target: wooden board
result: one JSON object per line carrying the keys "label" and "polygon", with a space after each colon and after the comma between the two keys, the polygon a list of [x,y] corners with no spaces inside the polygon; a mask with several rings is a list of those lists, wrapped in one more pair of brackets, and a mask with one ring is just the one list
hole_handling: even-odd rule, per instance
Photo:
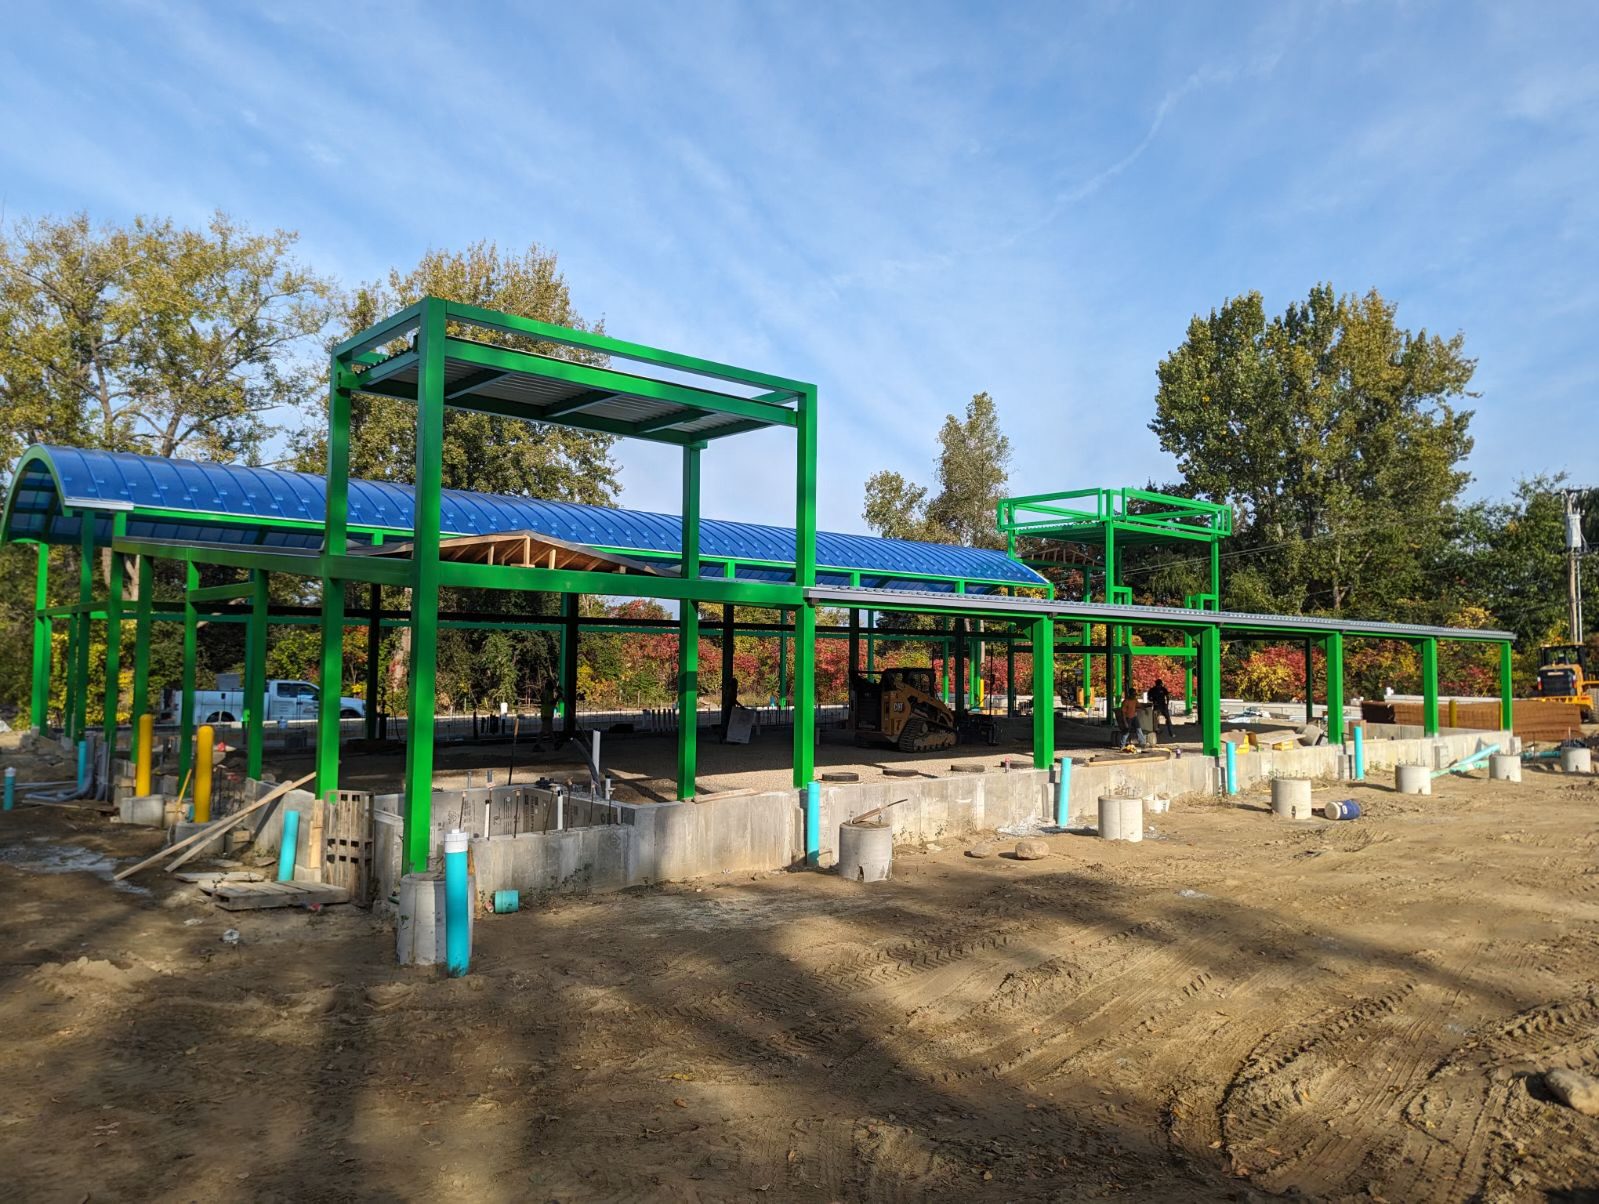
{"label": "wooden board", "polygon": [[343,889],[358,906],[366,906],[371,900],[375,884],[373,866],[375,845],[372,795],[366,792],[330,791],[324,811],[324,825],[320,855],[320,874],[325,883]]}
{"label": "wooden board", "polygon": [[219,881],[199,887],[222,909],[231,911],[263,909],[312,904],[330,905],[349,902],[349,893],[343,889],[315,883],[283,882],[239,882]]}

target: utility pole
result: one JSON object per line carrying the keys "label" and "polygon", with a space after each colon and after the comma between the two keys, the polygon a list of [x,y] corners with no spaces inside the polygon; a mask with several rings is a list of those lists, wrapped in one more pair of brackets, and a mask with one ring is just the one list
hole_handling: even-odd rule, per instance
{"label": "utility pole", "polygon": [[1565,510],[1565,539],[1568,562],[1568,609],[1572,643],[1581,646],[1585,642],[1583,624],[1580,571],[1580,559],[1585,549],[1582,532],[1581,515],[1578,507],[1585,491],[1579,490],[1564,490],[1563,495]]}

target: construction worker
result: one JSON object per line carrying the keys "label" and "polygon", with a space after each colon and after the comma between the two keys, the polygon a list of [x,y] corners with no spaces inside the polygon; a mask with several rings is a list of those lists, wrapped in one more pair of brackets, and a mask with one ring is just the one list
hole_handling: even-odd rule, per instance
{"label": "construction worker", "polygon": [[1157,679],[1147,693],[1147,697],[1156,718],[1164,721],[1167,736],[1174,739],[1174,731],[1170,708],[1170,694],[1162,679]]}
{"label": "construction worker", "polygon": [[1129,685],[1126,689],[1122,702],[1116,714],[1115,749],[1123,749],[1131,742],[1142,748],[1145,742],[1139,722],[1139,703],[1136,691]]}

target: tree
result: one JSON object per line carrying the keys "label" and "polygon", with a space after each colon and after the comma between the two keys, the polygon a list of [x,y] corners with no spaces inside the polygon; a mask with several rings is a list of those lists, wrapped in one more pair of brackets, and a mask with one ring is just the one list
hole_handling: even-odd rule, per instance
{"label": "tree", "polygon": [[983,547],[1004,547],[995,524],[995,510],[1006,489],[1011,452],[1010,441],[1000,428],[995,402],[987,392],[976,393],[967,404],[964,420],[948,414],[939,432],[940,453],[935,471],[940,492],[928,502],[929,489],[906,481],[900,473],[880,471],[867,480],[863,516],[872,530],[885,537],[944,542]]}
{"label": "tree", "polygon": [[28,443],[50,441],[171,456],[185,455],[224,460],[255,457],[268,433],[267,411],[306,403],[314,378],[296,357],[326,325],[331,286],[291,258],[297,235],[281,230],[256,235],[219,211],[203,231],[179,227],[169,220],[138,218],[128,227],[93,227],[87,215],[18,222],[10,233],[0,232],[0,454],[10,463]]}
{"label": "tree", "polygon": [[1400,617],[1429,617],[1433,609],[1423,566],[1446,537],[1449,515],[1469,475],[1458,466],[1473,446],[1467,431],[1472,411],[1460,408],[1475,369],[1459,333],[1448,339],[1398,328],[1395,307],[1373,290],[1361,297],[1336,295],[1330,285],[1318,285],[1307,298],[1268,322],[1259,293],[1232,298],[1208,316],[1192,319],[1184,343],[1159,364],[1154,430],[1198,496],[1234,504],[1240,515],[1231,555],[1256,571],[1276,609]]}
{"label": "tree", "polygon": [[[614,501],[620,487],[610,453],[616,438],[602,433],[452,409],[446,413],[443,450],[444,487],[602,504]],[[603,332],[603,324],[588,325],[576,311],[554,254],[535,244],[519,255],[504,253],[493,243],[477,242],[460,251],[429,251],[411,271],[390,270],[386,281],[366,285],[346,300],[340,318],[342,339],[427,296],[476,305],[571,328]],[[393,399],[357,394],[352,402],[350,475],[410,483],[415,475],[415,405]],[[514,336],[500,336],[500,342],[539,354],[603,364],[604,356]],[[299,438],[298,459],[304,471],[325,471],[325,422]],[[485,332],[473,330],[471,338],[488,338]]]}

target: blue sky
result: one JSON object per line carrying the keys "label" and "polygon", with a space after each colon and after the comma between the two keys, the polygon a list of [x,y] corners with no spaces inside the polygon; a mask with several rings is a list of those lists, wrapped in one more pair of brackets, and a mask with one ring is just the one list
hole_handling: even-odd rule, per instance
{"label": "blue sky", "polygon": [[[988,389],[1015,444],[1015,492],[1172,480],[1176,469],[1148,431],[1157,361],[1181,341],[1189,317],[1253,288],[1277,311],[1323,279],[1348,292],[1379,287],[1409,327],[1464,334],[1479,363],[1473,494],[1505,492],[1520,474],[1561,469],[1599,485],[1592,434],[1599,392],[1599,7],[1592,4],[716,4],[204,5],[83,3],[18,7],[0,44],[0,195],[10,216],[85,210],[108,221],[148,212],[199,223],[217,206],[255,225],[298,229],[305,260],[352,284],[478,237],[557,250],[580,311],[622,337],[817,381],[823,405],[819,494],[823,527],[858,531],[863,479],[883,466],[927,479],[940,419]],[[790,521],[792,454],[779,434],[739,438],[707,455],[706,515]],[[624,505],[676,509],[677,458],[639,443],[622,445]]]}

